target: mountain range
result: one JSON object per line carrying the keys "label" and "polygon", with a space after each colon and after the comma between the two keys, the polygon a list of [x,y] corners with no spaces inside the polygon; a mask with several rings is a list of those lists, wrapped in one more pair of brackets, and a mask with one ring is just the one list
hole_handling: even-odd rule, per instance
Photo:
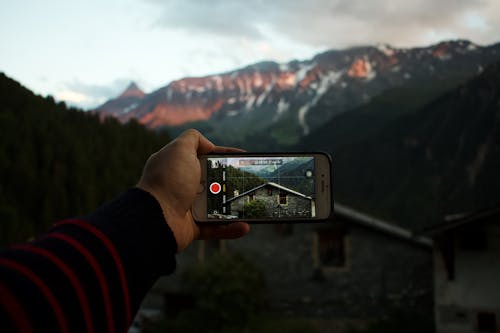
{"label": "mountain range", "polygon": [[[500,55],[499,44],[482,47],[466,41],[452,41],[424,48],[401,50],[381,46],[326,52],[308,61],[284,64],[262,63],[218,76],[227,80],[220,88],[194,93],[187,83],[195,79],[178,80],[148,95],[133,83],[117,98],[106,103],[98,112],[101,122],[92,114],[69,109],[49,97],[43,98],[35,95],[4,75],[0,75],[0,85],[3,101],[0,111],[0,156],[0,173],[3,177],[0,193],[0,215],[4,220],[1,243],[24,237],[39,229],[28,222],[41,216],[44,225],[71,212],[87,211],[138,177],[137,173],[147,154],[168,141],[168,137],[156,132],[166,129],[173,134],[185,127],[196,126],[217,143],[227,145],[235,144],[250,149],[322,150],[333,154],[334,200],[414,230],[437,223],[445,214],[467,212],[500,204]],[[208,100],[213,97],[222,101],[219,109],[209,114],[206,120],[186,121],[182,110],[197,103],[203,114]],[[155,118],[155,107],[180,115],[177,122],[169,125],[144,121]],[[253,82],[245,92],[229,83]],[[135,117],[148,102],[152,109],[142,117]],[[137,123],[137,119],[157,131],[147,131]],[[286,86],[281,80],[286,73],[293,73]],[[164,101],[154,107],[154,99],[161,94]],[[184,82],[184,93],[173,91]],[[40,188],[48,189],[44,198],[40,199]],[[208,83],[217,75],[199,79]],[[114,117],[129,124],[121,127]],[[175,100],[177,109],[167,108]],[[267,73],[270,85],[261,78]],[[292,174],[310,166],[288,171]],[[260,89],[253,81],[260,77]],[[109,146],[117,147],[110,156]],[[165,93],[172,91],[171,101]]]}
{"label": "mountain range", "polygon": [[262,62],[229,72],[203,77],[186,78],[172,82],[148,94],[144,94],[135,84],[131,84],[120,96],[108,101],[94,110],[102,117],[113,116],[124,122],[134,119],[152,129],[167,129],[174,135],[188,127],[198,128],[212,140],[255,150],[276,150],[289,149],[301,143],[302,139],[332,119],[369,102],[383,92],[403,86],[414,86],[427,99],[457,85],[472,76],[481,73],[487,65],[500,59],[500,44],[480,46],[464,39],[444,42],[426,47],[404,49],[383,45],[358,47],[342,50],[331,50],[317,55],[311,59],[280,64],[275,62]]}

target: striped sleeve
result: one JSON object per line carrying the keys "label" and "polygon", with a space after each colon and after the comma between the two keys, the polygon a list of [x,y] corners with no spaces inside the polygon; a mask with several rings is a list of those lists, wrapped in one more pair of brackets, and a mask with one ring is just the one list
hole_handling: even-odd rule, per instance
{"label": "striped sleeve", "polygon": [[14,246],[0,252],[0,320],[2,332],[126,332],[145,295],[159,277],[171,273],[175,268],[175,254],[177,246],[173,234],[165,222],[159,203],[148,193],[136,188],[128,191],[84,218],[66,220],[58,223],[48,232],[33,242]]}

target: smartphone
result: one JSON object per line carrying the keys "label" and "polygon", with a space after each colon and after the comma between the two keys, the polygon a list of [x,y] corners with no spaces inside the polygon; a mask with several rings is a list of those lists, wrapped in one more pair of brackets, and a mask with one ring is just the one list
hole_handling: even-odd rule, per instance
{"label": "smartphone", "polygon": [[201,181],[200,188],[192,209],[193,218],[199,223],[227,223],[241,221],[252,223],[315,222],[323,221],[330,216],[333,208],[332,191],[332,165],[331,158],[327,153],[247,153],[204,155],[200,157],[201,169]]}

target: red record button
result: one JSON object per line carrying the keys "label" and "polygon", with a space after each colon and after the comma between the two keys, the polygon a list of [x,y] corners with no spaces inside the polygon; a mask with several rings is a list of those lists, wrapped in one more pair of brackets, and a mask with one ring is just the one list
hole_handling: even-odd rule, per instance
{"label": "red record button", "polygon": [[217,194],[220,193],[220,192],[222,188],[220,184],[216,182],[212,182],[214,183],[211,183],[209,188],[211,193],[213,194]]}

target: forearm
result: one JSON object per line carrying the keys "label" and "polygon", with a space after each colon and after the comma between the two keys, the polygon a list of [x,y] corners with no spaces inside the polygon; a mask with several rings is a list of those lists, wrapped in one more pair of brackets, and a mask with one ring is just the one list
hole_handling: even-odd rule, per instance
{"label": "forearm", "polygon": [[103,331],[122,332],[126,331],[144,296],[159,276],[170,273],[174,270],[177,245],[174,236],[165,222],[161,209],[156,200],[148,193],[138,189],[131,189],[85,218],[62,221],[47,233],[32,243],[11,248],[3,252],[0,258],[0,292],[3,305],[0,309],[0,322],[11,323],[14,328],[21,329],[32,328],[36,331]]}

